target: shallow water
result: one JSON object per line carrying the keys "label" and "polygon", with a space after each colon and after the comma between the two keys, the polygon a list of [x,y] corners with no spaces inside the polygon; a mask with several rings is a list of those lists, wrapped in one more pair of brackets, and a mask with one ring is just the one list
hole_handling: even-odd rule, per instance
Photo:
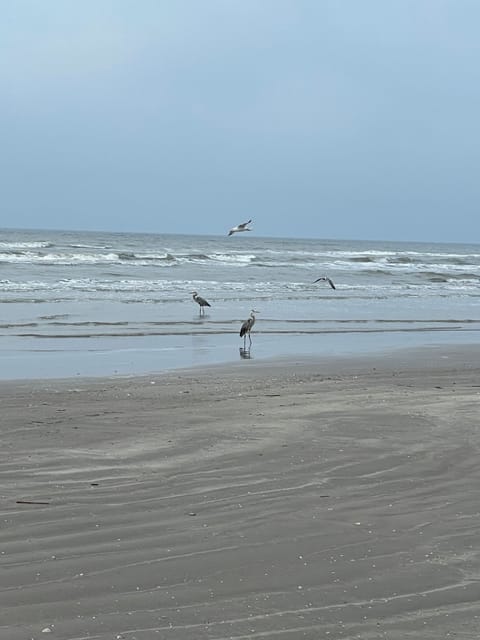
{"label": "shallow water", "polygon": [[[245,234],[229,237],[188,236],[4,230],[0,233],[0,330],[1,378],[17,378],[146,373],[206,364],[281,356],[364,353],[398,347],[431,344],[477,342],[480,328],[480,245],[405,243],[261,238]],[[246,353],[238,331],[252,308],[259,309],[251,348]],[[212,304],[203,317],[190,293],[195,289]],[[321,275],[333,279],[335,291],[325,282],[313,283]]]}

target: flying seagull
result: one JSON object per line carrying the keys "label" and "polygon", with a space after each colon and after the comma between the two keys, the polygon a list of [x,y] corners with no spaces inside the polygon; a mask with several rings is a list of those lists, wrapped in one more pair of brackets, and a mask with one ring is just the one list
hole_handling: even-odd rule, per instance
{"label": "flying seagull", "polygon": [[323,276],[314,281],[314,283],[321,281],[325,281],[328,282],[328,283],[332,289],[336,289],[336,288],[332,280],[329,278],[325,276]]}
{"label": "flying seagull", "polygon": [[244,338],[244,347],[245,349],[246,339],[247,335],[248,335],[250,346],[251,344],[251,331],[255,323],[256,318],[255,317],[255,313],[260,313],[252,308],[250,315],[248,319],[244,321],[241,327],[239,335]]}
{"label": "flying seagull", "polygon": [[200,308],[200,315],[204,314],[204,307],[209,306],[207,307],[211,307],[211,306],[207,300],[198,295],[197,291],[192,291],[193,300],[199,304]]}
{"label": "flying seagull", "polygon": [[251,218],[249,221],[240,224],[234,227],[229,231],[228,236],[232,235],[237,232],[249,231],[252,230],[246,226],[252,222]]}

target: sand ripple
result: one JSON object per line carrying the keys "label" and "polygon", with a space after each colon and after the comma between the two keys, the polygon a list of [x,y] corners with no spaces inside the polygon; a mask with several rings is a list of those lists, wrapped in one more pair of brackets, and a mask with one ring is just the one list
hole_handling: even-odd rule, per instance
{"label": "sand ripple", "polygon": [[51,637],[67,640],[148,640],[154,637],[177,640],[365,638],[478,638],[480,631],[479,458],[480,437],[478,433],[479,372],[475,365],[456,367],[439,360],[421,367],[393,362],[323,376],[320,367],[258,368],[211,371],[200,376],[189,373],[159,378],[81,382],[73,389],[68,381],[0,386],[0,406],[2,411],[0,571],[0,638],[10,640]]}

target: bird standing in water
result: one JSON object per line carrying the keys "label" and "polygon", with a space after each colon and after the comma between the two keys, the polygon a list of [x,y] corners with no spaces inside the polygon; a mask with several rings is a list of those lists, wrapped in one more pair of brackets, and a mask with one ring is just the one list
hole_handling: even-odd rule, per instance
{"label": "bird standing in water", "polygon": [[247,335],[248,335],[250,346],[251,344],[251,331],[255,323],[256,318],[254,313],[260,313],[252,308],[250,315],[248,319],[244,321],[241,327],[239,335],[244,338],[244,347],[245,349],[246,339]]}
{"label": "bird standing in water", "polygon": [[192,291],[193,300],[199,304],[200,310],[200,315],[204,315],[204,308],[208,306],[208,307],[212,307],[211,306],[207,300],[198,295],[197,291]]}

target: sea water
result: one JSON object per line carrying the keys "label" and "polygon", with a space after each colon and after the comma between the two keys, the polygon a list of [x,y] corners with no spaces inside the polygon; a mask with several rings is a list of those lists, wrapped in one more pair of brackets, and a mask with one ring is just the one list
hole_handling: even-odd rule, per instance
{"label": "sea water", "polygon": [[[480,327],[480,245],[272,238],[254,236],[254,231],[232,236],[203,236],[27,230],[0,230],[0,377],[4,379],[49,377],[147,374],[191,366],[280,357],[321,356],[365,353],[430,344],[478,342]],[[252,309],[258,310],[250,344],[238,335],[240,327]],[[194,290],[211,303],[203,316],[191,296]],[[335,290],[325,281],[313,282],[324,275],[332,279]]]}

